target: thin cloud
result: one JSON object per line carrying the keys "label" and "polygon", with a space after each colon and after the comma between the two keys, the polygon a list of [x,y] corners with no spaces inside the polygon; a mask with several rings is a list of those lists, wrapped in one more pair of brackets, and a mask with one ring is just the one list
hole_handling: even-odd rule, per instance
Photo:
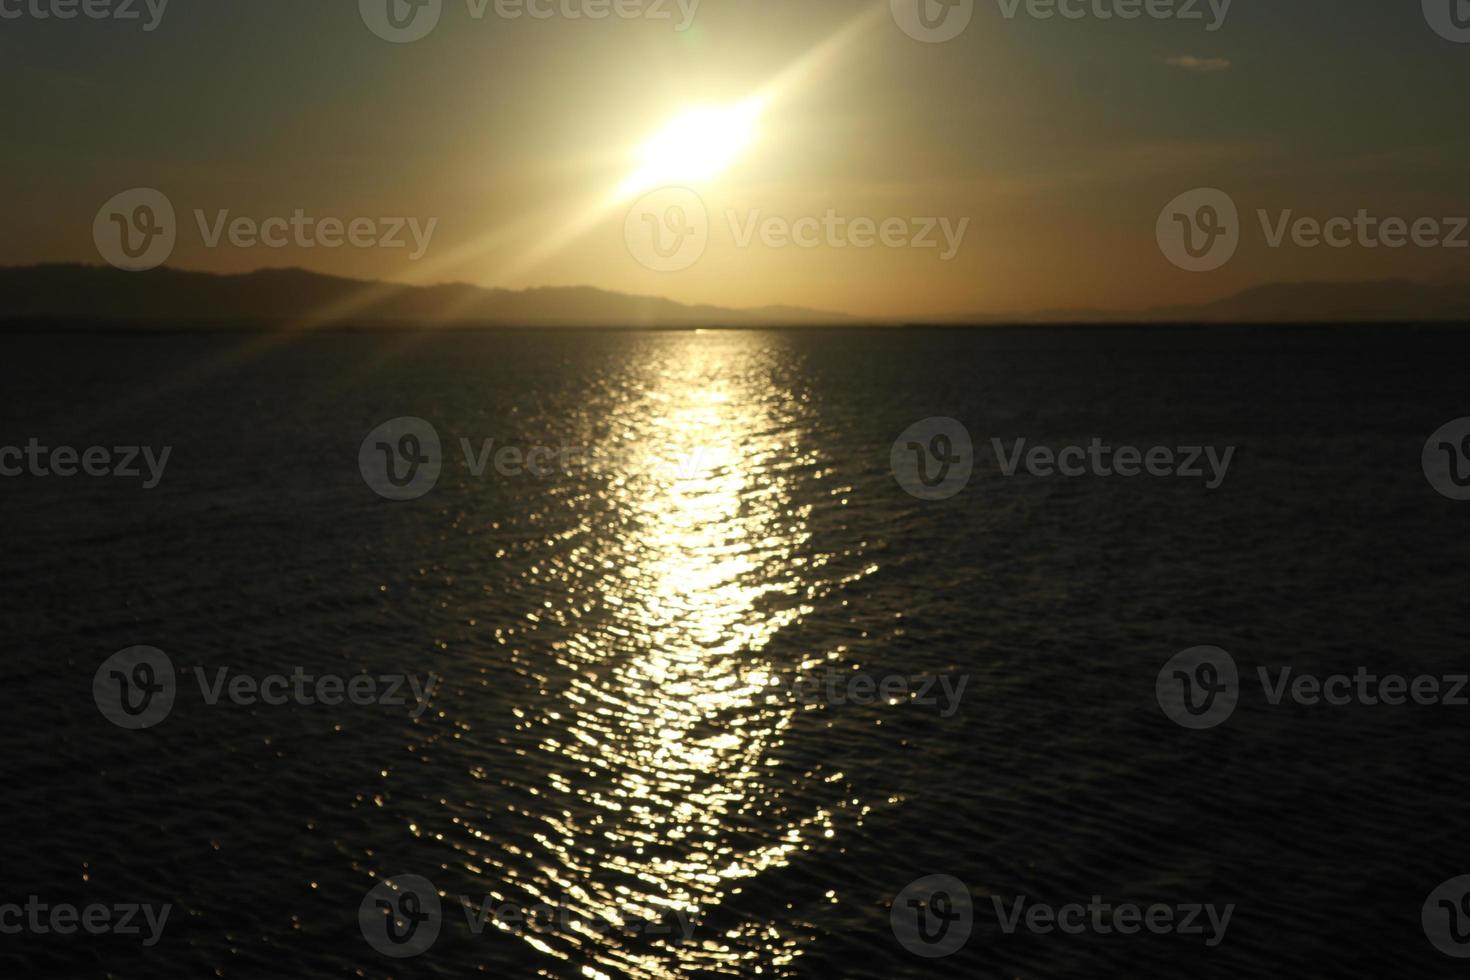
{"label": "thin cloud", "polygon": [[1173,67],[1201,73],[1211,73],[1223,71],[1231,67],[1232,63],[1228,58],[1203,58],[1191,55],[1179,55],[1166,58],[1165,63]]}

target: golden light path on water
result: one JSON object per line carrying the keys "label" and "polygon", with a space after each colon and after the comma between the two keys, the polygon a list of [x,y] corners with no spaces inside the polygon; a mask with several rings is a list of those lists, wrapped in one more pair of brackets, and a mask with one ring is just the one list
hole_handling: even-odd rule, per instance
{"label": "golden light path on water", "polygon": [[[598,462],[601,479],[592,493],[611,495],[611,508],[570,536],[571,547],[533,566],[543,606],[530,613],[529,637],[546,639],[518,651],[530,674],[553,678],[517,709],[517,731],[529,735],[517,761],[532,802],[518,815],[535,828],[529,846],[507,844],[493,819],[482,826],[457,816],[474,839],[462,847],[465,868],[481,876],[491,897],[517,893],[575,913],[576,924],[550,935],[508,930],[543,954],[579,964],[587,977],[659,977],[780,971],[802,952],[798,938],[781,932],[768,905],[761,916],[725,916],[719,933],[706,924],[688,942],[626,941],[614,930],[624,922],[676,923],[680,913],[697,923],[797,854],[835,833],[832,807],[789,791],[811,773],[787,772],[773,758],[799,709],[777,689],[777,671],[762,650],[841,582],[820,580],[826,556],[811,553],[810,505],[797,502],[793,480],[820,478],[820,458],[799,444],[801,404],[773,383],[774,354],[753,334],[726,335],[707,345],[697,337],[657,350],[617,382],[603,422],[612,434]],[[478,777],[494,783],[497,773],[489,765]],[[832,652],[803,657],[808,666]]]}
{"label": "golden light path on water", "polygon": [[[622,587],[604,594],[618,611],[614,628],[638,653],[614,667],[609,686],[580,681],[572,698],[581,702],[580,745],[554,746],[579,761],[623,773],[622,782],[602,804],[623,819],[607,835],[617,843],[653,839],[687,844],[677,855],[625,854],[618,859],[628,877],[660,885],[644,895],[612,895],[601,910],[614,919],[630,914],[659,920],[677,906],[694,915],[740,881],[784,860],[805,828],[794,826],[779,840],[743,853],[718,844],[721,829],[761,775],[767,752],[790,718],[765,710],[764,672],[739,669],[754,660],[772,635],[808,608],[797,606],[766,617],[754,611],[763,592],[792,587],[790,582],[762,581],[762,567],[772,551],[786,555],[805,535],[799,524],[778,528],[790,503],[762,454],[747,451],[781,426],[764,414],[765,401],[732,396],[709,377],[718,371],[693,348],[689,360],[647,397],[647,436],[628,441],[633,458],[650,447],[653,479],[624,482],[620,494],[643,534],[627,541]],[[577,653],[596,653],[604,638],[588,634],[576,638]],[[807,824],[824,827],[828,813],[811,814]],[[711,719],[729,719],[729,730],[710,725]],[[643,964],[655,976],[661,963]]]}

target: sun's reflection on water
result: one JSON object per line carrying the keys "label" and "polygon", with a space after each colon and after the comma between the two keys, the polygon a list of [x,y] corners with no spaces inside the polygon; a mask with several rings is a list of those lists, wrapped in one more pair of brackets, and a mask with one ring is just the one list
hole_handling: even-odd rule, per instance
{"label": "sun's reflection on water", "polygon": [[[741,847],[730,838],[748,798],[760,799],[769,753],[789,721],[789,709],[768,707],[760,673],[748,670],[772,635],[810,609],[800,602],[758,611],[757,603],[771,592],[793,594],[801,587],[789,563],[806,539],[803,508],[794,506],[776,459],[784,426],[772,416],[772,401],[746,389],[700,346],[668,369],[628,417],[642,420],[645,432],[625,444],[624,467],[643,471],[620,483],[616,492],[636,531],[623,540],[614,573],[601,580],[612,621],[568,641],[585,653],[612,653],[607,680],[580,682],[574,695],[583,702],[570,731],[580,742],[562,751],[590,767],[620,775],[600,803],[611,819],[598,819],[608,868],[618,870],[625,881],[592,907],[608,916],[657,916],[675,907],[695,915],[722,900],[738,882],[784,861],[810,827],[826,828],[829,814],[814,812],[764,843]],[[700,958],[735,964],[739,950],[715,940],[699,944]],[[649,962],[650,973],[665,972],[668,964]]]}
{"label": "sun's reflection on water", "polygon": [[[810,494],[797,485],[817,478],[821,462],[804,438],[800,403],[776,381],[776,354],[755,334],[724,334],[653,345],[638,365],[619,377],[602,410],[595,475],[560,499],[565,505],[587,508],[576,529],[526,571],[543,602],[529,617],[533,649],[516,651],[539,680],[535,697],[516,707],[520,777],[498,780],[523,794],[517,816],[534,829],[519,843],[469,816],[455,817],[470,839],[457,845],[465,868],[482,877],[490,896],[520,894],[571,910],[581,923],[552,935],[517,933],[539,952],[581,966],[585,976],[663,977],[758,972],[778,976],[800,952],[800,942],[764,918],[711,914],[836,831],[832,806],[792,795],[789,784],[806,774],[784,772],[780,759],[797,708],[775,693],[776,669],[764,651],[775,635],[803,618],[834,584],[817,579],[823,557],[812,549]],[[696,928],[690,942],[631,939],[615,929],[627,921],[668,922],[676,915],[691,917]],[[475,778],[496,781],[488,765]]]}

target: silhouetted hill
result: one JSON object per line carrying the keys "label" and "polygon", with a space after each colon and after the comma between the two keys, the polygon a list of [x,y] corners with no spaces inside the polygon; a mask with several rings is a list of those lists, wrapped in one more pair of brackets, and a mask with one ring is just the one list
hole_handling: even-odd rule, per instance
{"label": "silhouetted hill", "polygon": [[804,325],[848,322],[843,315],[789,307],[738,310],[681,304],[663,298],[629,295],[587,287],[541,288],[517,291],[458,284],[416,286],[355,280],[294,269],[263,270],[241,275],[220,275],[163,268],[137,274],[98,266],[55,264],[0,269],[0,318],[125,322],[151,326],[265,323],[284,326],[373,325],[714,326]]}
{"label": "silhouetted hill", "polygon": [[[863,320],[842,314],[779,306],[742,310],[682,304],[659,297],[630,295],[587,287],[548,287],[517,291],[460,284],[414,286],[349,279],[294,269],[262,270],[237,276],[165,269],[133,274],[100,265],[54,264],[0,269],[0,319],[129,324],[148,327],[203,327],[238,324],[291,327],[408,325],[413,326],[498,325],[551,326],[711,327],[835,325],[898,322],[892,319]],[[1470,283],[1449,278],[1429,283],[1395,280],[1354,283],[1277,283],[1254,287],[1212,303],[1135,311],[1055,310],[1021,314],[980,314],[938,317],[925,322],[950,324],[1179,322],[1184,323],[1400,322],[1470,321]]]}
{"label": "silhouetted hill", "polygon": [[1020,322],[1069,323],[1290,323],[1470,321],[1470,282],[1448,278],[1428,283],[1400,279],[1363,282],[1335,282],[1275,283],[1252,287],[1225,298],[1204,304],[1163,307],[1132,311],[1106,311],[1091,309],[1064,309],[1017,315],[982,314],[962,317],[945,318],[945,322],[1007,323]]}
{"label": "silhouetted hill", "polygon": [[[1470,283],[1421,283],[1408,280],[1385,280],[1359,283],[1290,283],[1264,285],[1248,289],[1220,301],[1186,310],[1190,320],[1246,322],[1273,321],[1391,321],[1470,320]],[[1176,310],[1152,311],[1154,319],[1168,319],[1176,316]]]}

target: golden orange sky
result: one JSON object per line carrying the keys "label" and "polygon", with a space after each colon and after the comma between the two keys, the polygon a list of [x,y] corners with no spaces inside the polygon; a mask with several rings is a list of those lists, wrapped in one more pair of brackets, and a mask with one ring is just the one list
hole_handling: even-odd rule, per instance
{"label": "golden orange sky", "polygon": [[[599,0],[559,0],[551,17],[508,16],[515,6],[444,0],[430,31],[400,44],[375,34],[368,5],[258,0],[248,10],[170,5],[152,29],[107,21],[8,20],[0,47],[7,90],[27,92],[5,137],[10,233],[0,245],[0,264],[101,260],[92,233],[99,207],[123,190],[153,187],[172,203],[179,227],[168,265],[224,273],[279,266],[406,282],[464,281],[486,286],[586,285],[730,307],[794,305],[873,316],[1139,308],[1208,300],[1266,281],[1444,277],[1464,271],[1469,250],[1440,245],[1272,245],[1266,229],[1284,218],[1450,219],[1470,212],[1464,181],[1468,136],[1447,107],[1470,73],[1470,45],[1440,35],[1416,4],[1336,3],[1334,21],[1283,5],[1202,5],[1206,19],[1096,17],[1118,0],[1088,0],[1085,17],[1037,17],[1005,0],[976,1],[962,32],[937,44],[910,35],[899,0],[759,5],[715,0],[624,0],[626,15],[589,16]],[[629,242],[630,177],[647,165],[637,150],[691,107],[735,107],[760,97],[760,116],[714,174],[654,166],[652,175],[697,194],[708,242],[698,260],[674,269],[650,269]],[[209,227],[244,217],[256,225],[300,212],[311,219],[415,219],[434,230],[421,257],[412,248],[210,242]],[[1221,188],[1239,209],[1237,251],[1219,269],[1190,273],[1171,263],[1155,234],[1162,208],[1192,188]],[[719,143],[724,130],[694,128],[698,147]]]}

